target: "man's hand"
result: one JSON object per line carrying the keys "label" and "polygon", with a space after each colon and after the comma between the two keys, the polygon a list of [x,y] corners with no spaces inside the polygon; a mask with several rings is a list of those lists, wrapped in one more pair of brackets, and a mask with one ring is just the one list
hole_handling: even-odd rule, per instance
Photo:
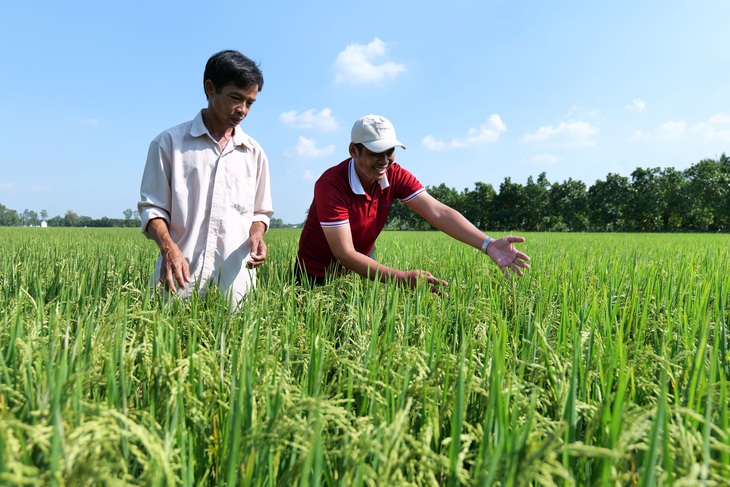
{"label": "man's hand", "polygon": [[412,270],[400,273],[396,278],[396,282],[409,287],[414,288],[425,279],[429,284],[431,292],[448,297],[448,293],[443,290],[443,287],[448,286],[447,282],[432,275],[431,273],[424,270]]}
{"label": "man's hand", "polygon": [[162,258],[160,273],[160,282],[169,290],[176,294],[178,288],[185,288],[187,284],[191,282],[189,264],[177,246],[173,244],[170,249],[165,252],[161,252]]}
{"label": "man's hand", "polygon": [[161,263],[159,281],[166,289],[176,293],[178,288],[185,288],[187,284],[191,282],[189,264],[177,245],[172,239],[168,229],[166,220],[159,218],[154,218],[148,224],[147,229],[150,235],[157,244],[162,258]]}
{"label": "man's hand", "polygon": [[267,256],[267,247],[263,237],[266,229],[265,223],[260,222],[254,222],[251,226],[249,241],[251,252],[246,262],[246,268],[254,268],[263,264]]}
{"label": "man's hand", "polygon": [[493,241],[488,245],[486,253],[500,268],[506,278],[510,278],[509,270],[520,276],[524,275],[521,269],[529,269],[530,265],[525,263],[531,259],[525,254],[516,250],[512,244],[526,241],[523,237],[511,236],[506,236]]}

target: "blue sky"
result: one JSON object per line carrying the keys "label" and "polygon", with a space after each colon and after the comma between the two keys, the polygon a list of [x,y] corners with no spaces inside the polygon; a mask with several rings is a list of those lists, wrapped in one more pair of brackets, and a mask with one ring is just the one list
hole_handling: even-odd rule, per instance
{"label": "blue sky", "polygon": [[590,186],[611,172],[629,176],[636,167],[686,168],[698,161],[730,152],[730,3],[725,0],[614,2],[474,1],[266,2],[72,1],[27,1],[2,3],[0,101],[3,154],[0,175],[0,203],[9,208],[63,216],[68,209],[85,216],[122,218],[125,208],[136,209],[140,180],[149,143],[160,131],[190,119],[206,104],[201,82],[207,57],[222,49],[237,49],[261,64],[265,85],[242,128],[260,142],[270,159],[275,216],[288,223],[301,222],[310,203],[314,181],[322,171],[346,158],[351,124],[362,115],[374,113],[390,118],[407,150],[398,149],[396,160],[429,186],[444,183],[461,191],[479,181],[498,187],[506,176],[521,184],[545,171],[550,182],[578,179]]}

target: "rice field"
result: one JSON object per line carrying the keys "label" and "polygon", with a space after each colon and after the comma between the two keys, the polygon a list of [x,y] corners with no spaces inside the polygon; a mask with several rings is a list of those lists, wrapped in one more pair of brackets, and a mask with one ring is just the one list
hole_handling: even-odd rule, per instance
{"label": "rice field", "polygon": [[111,486],[220,486],[575,485],[728,485],[730,477],[730,336],[730,235],[596,234],[527,234],[521,249],[532,257],[532,268],[523,279],[506,280],[485,256],[438,233],[385,232],[378,241],[376,258],[399,268],[424,268],[449,282],[449,296],[441,299],[424,288],[408,290],[347,276],[310,292],[292,285],[291,268],[299,234],[297,230],[273,230],[268,233],[269,259],[259,275],[259,286],[240,311],[231,312],[219,296],[165,304],[146,287],[158,249],[135,229],[0,228],[0,485]]}

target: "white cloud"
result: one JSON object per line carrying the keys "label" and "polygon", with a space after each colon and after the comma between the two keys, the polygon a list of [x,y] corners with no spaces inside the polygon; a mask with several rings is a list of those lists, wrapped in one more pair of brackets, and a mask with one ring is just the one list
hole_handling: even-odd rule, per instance
{"label": "white cloud", "polygon": [[0,189],[10,190],[16,188],[16,183],[12,182],[7,182],[9,183],[0,183]]}
{"label": "white cloud", "polygon": [[670,141],[677,140],[685,136],[694,137],[710,141],[722,141],[730,142],[730,115],[721,112],[708,118],[706,122],[701,122],[688,128],[687,124],[684,120],[667,122],[660,125],[652,131],[648,132],[640,131],[635,131],[629,138],[630,141]]}
{"label": "white cloud", "polygon": [[338,54],[335,63],[336,74],[335,79],[336,83],[366,84],[377,83],[386,79],[392,79],[401,73],[406,71],[405,65],[390,61],[375,65],[376,60],[385,56],[387,52],[387,44],[376,37],[372,42],[366,45],[351,44]]}
{"label": "white cloud", "polygon": [[554,164],[558,162],[560,158],[552,154],[544,153],[542,154],[538,154],[531,157],[527,159],[528,163],[536,165],[541,165]]}
{"label": "white cloud", "polygon": [[299,136],[298,142],[296,146],[285,151],[283,156],[290,158],[304,158],[308,159],[320,157],[328,155],[334,152],[335,148],[334,145],[330,145],[323,148],[317,148],[315,140],[307,138],[303,136]]}
{"label": "white cloud", "polygon": [[308,169],[304,171],[303,178],[306,181],[313,181],[315,178],[311,170]]}
{"label": "white cloud", "polygon": [[730,115],[727,115],[722,112],[710,117],[708,120],[711,124],[730,124]]}
{"label": "white cloud", "polygon": [[569,110],[566,116],[566,119],[571,120],[578,118],[596,118],[600,113],[599,109],[594,109],[587,111],[581,107],[574,105]]}
{"label": "white cloud", "polygon": [[333,131],[339,129],[339,124],[336,118],[332,115],[332,111],[328,108],[324,108],[321,112],[317,113],[313,108],[300,113],[294,110],[282,113],[279,118],[281,122],[290,127],[312,129],[320,131]]}
{"label": "white cloud", "polygon": [[425,147],[429,150],[435,151],[459,148],[464,148],[481,144],[495,142],[500,138],[501,134],[507,131],[507,127],[498,114],[492,114],[488,119],[477,128],[470,128],[465,137],[459,138],[454,138],[448,142],[441,141],[430,135],[425,137],[422,142]]}
{"label": "white cloud", "polygon": [[721,112],[710,117],[707,122],[701,123],[692,128],[693,132],[697,133],[701,136],[709,140],[730,141],[730,116]]}
{"label": "white cloud", "polygon": [[569,147],[570,146],[591,146],[596,144],[592,137],[598,133],[597,129],[586,122],[580,121],[574,122],[562,122],[557,126],[550,125],[541,127],[535,132],[526,134],[522,138],[522,142],[526,143],[549,144],[557,146]]}
{"label": "white cloud", "polygon": [[634,99],[631,103],[627,104],[624,108],[629,111],[633,111],[637,112],[642,113],[646,111],[646,102],[640,99]]}
{"label": "white cloud", "polygon": [[671,121],[662,124],[652,131],[651,132],[635,131],[629,138],[630,141],[638,140],[653,141],[669,141],[678,139],[686,132],[686,123],[683,121]]}

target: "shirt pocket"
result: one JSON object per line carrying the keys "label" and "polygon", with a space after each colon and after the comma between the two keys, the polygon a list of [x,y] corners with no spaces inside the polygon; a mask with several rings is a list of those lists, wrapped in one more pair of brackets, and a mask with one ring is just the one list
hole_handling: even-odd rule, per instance
{"label": "shirt pocket", "polygon": [[233,184],[231,190],[231,205],[232,209],[244,217],[248,217],[252,216],[254,209],[254,205],[256,193],[255,177],[243,174],[236,174],[233,180]]}

